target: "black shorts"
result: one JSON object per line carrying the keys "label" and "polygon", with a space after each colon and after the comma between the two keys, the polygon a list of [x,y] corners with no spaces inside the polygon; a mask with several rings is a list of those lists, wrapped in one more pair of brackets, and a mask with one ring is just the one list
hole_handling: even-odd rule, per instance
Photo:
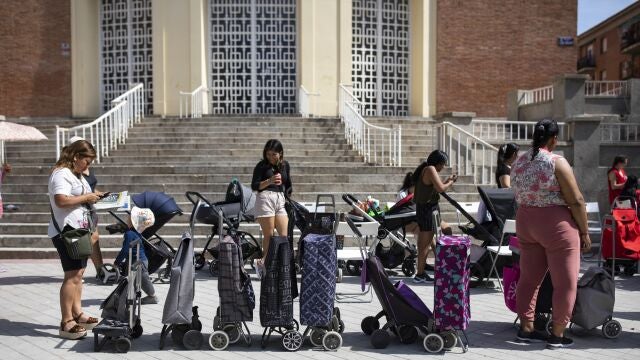
{"label": "black shorts", "polygon": [[440,211],[438,203],[433,204],[416,204],[416,221],[418,224],[420,231],[424,232],[427,231],[434,231],[435,227],[433,219],[433,211]]}
{"label": "black shorts", "polygon": [[[78,270],[86,268],[87,264],[87,259],[77,260],[73,259],[69,256],[60,234],[51,239],[59,255],[60,260],[62,265],[63,271],[69,271]],[[64,231],[71,229],[71,227],[67,225],[63,230]]]}

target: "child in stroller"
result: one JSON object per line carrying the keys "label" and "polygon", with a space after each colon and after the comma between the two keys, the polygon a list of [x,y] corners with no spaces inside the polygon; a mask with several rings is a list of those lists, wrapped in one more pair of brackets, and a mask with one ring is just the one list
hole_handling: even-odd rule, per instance
{"label": "child in stroller", "polygon": [[[127,254],[131,244],[138,239],[142,241],[142,235],[140,235],[145,229],[153,225],[155,221],[155,215],[150,209],[146,208],[142,209],[137,207],[134,207],[128,220],[129,229],[125,231],[123,238],[123,243],[122,248],[114,261],[115,268],[126,268]],[[148,266],[149,262],[145,252],[144,247],[141,247],[139,253],[133,252],[134,261],[141,261],[141,288],[148,295],[141,299],[141,304],[157,304],[157,299],[155,295],[155,290],[149,276]]]}
{"label": "child in stroller", "polygon": [[[255,202],[255,196],[251,190],[234,178],[228,186],[224,201],[212,203],[199,192],[191,191],[186,192],[185,196],[193,205],[190,221],[191,234],[194,234],[196,222],[211,225],[211,230],[206,243],[202,252],[195,252],[195,264],[197,270],[202,269],[207,263],[206,254],[209,253],[212,258],[209,264],[209,271],[212,276],[217,276],[218,250],[216,244],[211,244],[217,234],[221,238],[223,231],[230,235],[232,231],[234,236],[238,238],[243,256],[243,261],[248,262],[262,257],[262,251],[260,245],[252,234],[238,229],[241,222],[253,221],[252,213]],[[218,216],[221,211],[222,217]]]}

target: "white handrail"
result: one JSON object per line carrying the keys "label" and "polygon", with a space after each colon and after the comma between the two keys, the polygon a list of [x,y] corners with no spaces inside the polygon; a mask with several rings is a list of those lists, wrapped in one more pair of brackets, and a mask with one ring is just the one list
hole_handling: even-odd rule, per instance
{"label": "white handrail", "polygon": [[339,112],[341,120],[345,125],[345,137],[348,143],[363,157],[365,162],[382,165],[398,166],[402,166],[402,142],[401,140],[402,130],[400,125],[389,128],[374,125],[367,122],[361,114],[363,106],[362,104],[345,85],[339,84]]}
{"label": "white handrail", "polygon": [[[529,141],[533,139],[534,126],[537,122],[527,121],[514,121],[492,120],[472,120],[472,134],[486,141],[500,142],[507,141]],[[569,124],[561,122],[558,123],[559,131],[558,139],[561,141],[570,141],[571,139]]]}
{"label": "white handrail", "polygon": [[99,163],[102,157],[108,156],[111,149],[117,149],[118,144],[123,144],[128,136],[128,129],[138,122],[139,124],[144,116],[144,84],[141,83],[134,86],[129,90],[111,102],[113,106],[110,110],[103,114],[95,120],[89,123],[69,128],[63,128],[56,125],[56,159],[59,159],[61,150],[67,143],[69,139],[74,136],[81,136],[92,144],[96,151],[96,162]]}
{"label": "white handrail", "polygon": [[301,84],[299,89],[298,104],[298,111],[302,118],[306,118],[310,117],[311,113],[310,104],[310,96],[320,96],[320,93],[311,93]]}
{"label": "white handrail", "polygon": [[435,133],[437,148],[446,152],[449,156],[450,167],[460,176],[471,176],[475,184],[488,185],[494,183],[494,170],[497,163],[497,153],[498,149],[494,146],[461,128],[449,122],[444,122],[435,125],[436,129]]}
{"label": "white handrail", "polygon": [[553,85],[547,86],[529,90],[523,90],[522,96],[520,98],[518,104],[523,105],[533,104],[551,101],[554,99]]}
{"label": "white handrail", "polygon": [[601,135],[601,142],[609,144],[628,143],[635,143],[640,142],[640,124],[634,123],[600,123]]}
{"label": "white handrail", "polygon": [[585,96],[594,97],[625,97],[629,96],[628,86],[629,88],[628,81],[602,81],[586,80],[585,83]]}
{"label": "white handrail", "polygon": [[201,85],[192,92],[187,92],[179,91],[179,97],[180,101],[179,105],[180,109],[179,117],[183,119],[183,105],[184,107],[184,117],[201,118],[203,114],[204,106],[204,102],[207,97],[209,90],[205,85]]}

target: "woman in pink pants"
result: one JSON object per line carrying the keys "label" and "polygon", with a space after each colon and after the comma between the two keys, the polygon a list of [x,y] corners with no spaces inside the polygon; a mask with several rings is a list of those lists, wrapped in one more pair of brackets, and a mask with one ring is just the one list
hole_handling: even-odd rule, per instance
{"label": "woman in pink pants", "polygon": [[[575,301],[580,263],[580,249],[589,250],[591,245],[588,230],[585,203],[571,168],[566,159],[561,156],[552,153],[557,144],[558,126],[554,120],[545,119],[535,125],[532,148],[516,160],[511,171],[512,184],[518,205],[516,220],[516,230],[521,248],[520,266],[521,273],[516,292],[517,311],[522,323],[517,335],[518,340],[524,342],[539,342],[546,341],[548,349],[556,349],[571,346],[574,341],[563,335],[567,324],[570,320]],[[553,326],[552,333],[549,337],[534,330],[533,324],[537,293],[548,268],[554,288],[552,303],[553,313],[552,318]]]}

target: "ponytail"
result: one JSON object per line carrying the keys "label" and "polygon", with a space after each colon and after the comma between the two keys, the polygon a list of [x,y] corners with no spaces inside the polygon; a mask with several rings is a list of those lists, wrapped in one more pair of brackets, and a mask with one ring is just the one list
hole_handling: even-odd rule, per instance
{"label": "ponytail", "polygon": [[534,129],[532,145],[532,155],[531,160],[533,161],[539,152],[540,148],[546,145],[549,140],[550,139],[558,135],[559,131],[559,128],[556,121],[551,119],[543,119],[535,124]]}
{"label": "ponytail", "polygon": [[503,165],[504,165],[506,160],[511,158],[514,154],[514,153],[517,154],[519,150],[519,146],[517,144],[513,143],[507,143],[502,145],[501,145],[498,152],[497,161],[498,168],[499,168]]}

